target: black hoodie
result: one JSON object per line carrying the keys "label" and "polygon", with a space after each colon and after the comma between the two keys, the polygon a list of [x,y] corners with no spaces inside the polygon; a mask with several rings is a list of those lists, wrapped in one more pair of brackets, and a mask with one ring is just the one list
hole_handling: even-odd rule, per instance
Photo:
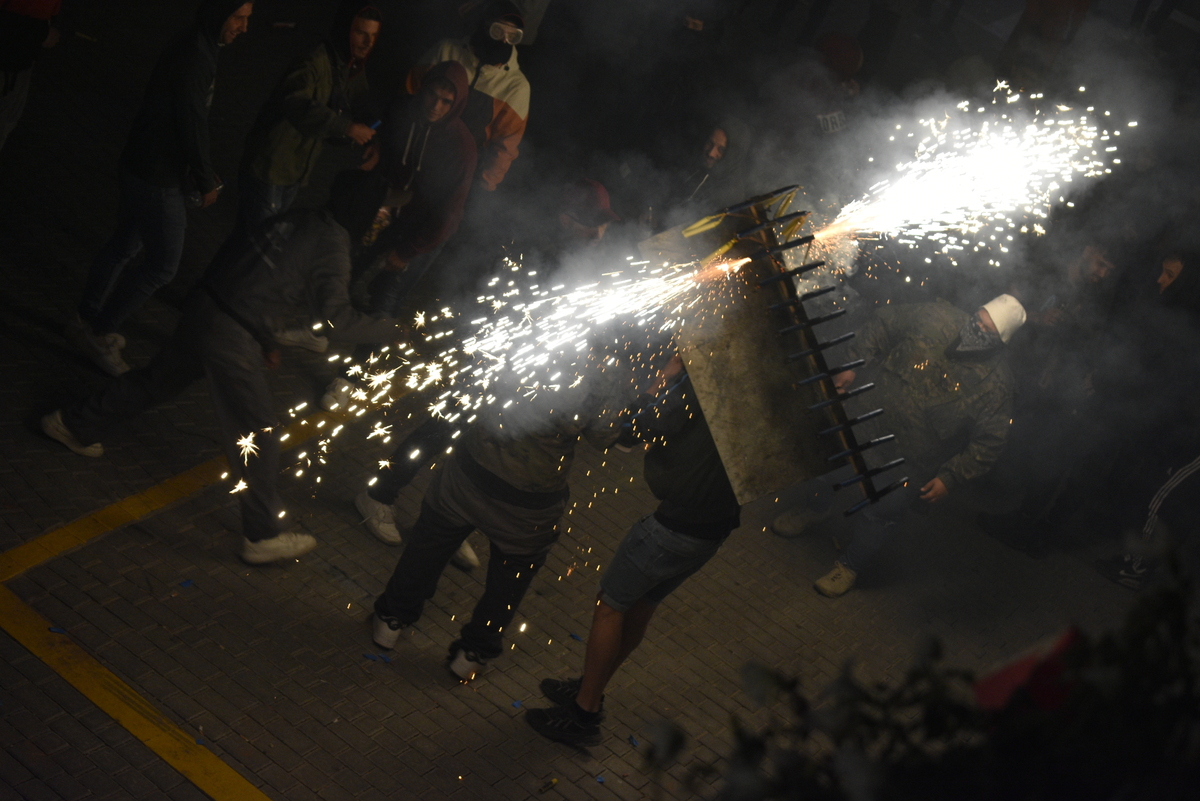
{"label": "black hoodie", "polygon": [[213,94],[222,29],[226,20],[247,0],[202,0],[193,25],[172,39],[155,66],[121,158],[122,166],[141,179],[160,187],[184,187],[206,193],[216,186],[217,180],[211,165],[208,126],[208,114]]}

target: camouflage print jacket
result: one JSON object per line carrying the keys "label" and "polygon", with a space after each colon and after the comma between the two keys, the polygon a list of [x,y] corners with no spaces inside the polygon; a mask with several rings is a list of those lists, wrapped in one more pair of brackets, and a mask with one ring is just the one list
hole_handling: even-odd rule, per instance
{"label": "camouflage print jacket", "polygon": [[[1003,349],[980,359],[949,358],[945,353],[970,315],[942,301],[882,307],[860,330],[853,346],[854,358],[866,358],[878,391],[867,396],[873,406],[885,409],[879,421],[882,430],[896,435],[897,445],[913,471],[933,473],[950,489],[986,474],[1001,455],[1011,424],[1014,381]],[[961,450],[953,454],[953,446],[965,435],[967,442]]]}
{"label": "camouflage print jacket", "polygon": [[[565,491],[577,441],[582,437],[595,447],[603,449],[614,443],[619,433],[618,420],[620,413],[637,396],[632,382],[616,368],[606,370],[593,367],[582,372],[583,380],[574,387],[531,393],[524,388],[510,394],[496,386],[494,402],[483,407],[479,419],[464,437],[464,449],[477,464],[512,487],[525,493],[557,493]],[[505,397],[506,393],[513,398],[510,405]]]}

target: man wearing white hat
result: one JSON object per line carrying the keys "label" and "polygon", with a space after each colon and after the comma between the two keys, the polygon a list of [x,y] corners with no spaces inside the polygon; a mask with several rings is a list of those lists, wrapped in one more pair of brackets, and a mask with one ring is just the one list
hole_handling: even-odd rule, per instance
{"label": "man wearing white hat", "polygon": [[[1012,417],[1013,379],[1003,346],[1025,321],[1025,310],[1015,297],[1003,293],[969,315],[944,301],[883,307],[860,329],[852,347],[854,359],[862,358],[877,389],[864,397],[870,408],[882,408],[885,414],[854,429],[859,443],[890,433],[896,440],[865,452],[870,467],[877,467],[902,455],[907,460],[899,470],[879,477],[886,483],[889,475],[910,477],[908,484],[851,518],[852,532],[832,570],[813,585],[822,594],[836,598],[854,587],[859,572],[869,563],[913,505],[938,502],[966,482],[988,473],[1003,451]],[[771,527],[781,536],[797,536],[832,514],[830,493],[821,488],[803,505],[777,518]],[[854,370],[835,376],[839,390],[848,389],[857,379]],[[966,446],[955,449],[965,436]]]}

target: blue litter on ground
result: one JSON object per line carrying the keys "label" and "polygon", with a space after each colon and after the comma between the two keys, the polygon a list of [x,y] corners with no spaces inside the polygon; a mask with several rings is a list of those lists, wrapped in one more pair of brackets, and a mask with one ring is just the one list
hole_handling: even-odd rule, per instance
{"label": "blue litter on ground", "polygon": [[48,630],[53,633],[64,634],[66,633],[65,629],[55,626],[51,626]]}
{"label": "blue litter on ground", "polygon": [[638,740],[631,734],[628,738],[628,742],[635,748],[639,746]]}
{"label": "blue litter on ground", "polygon": [[369,653],[365,653],[363,656],[367,659],[373,661],[377,661],[380,657],[374,654]]}
{"label": "blue litter on ground", "polygon": [[596,777],[596,781],[599,783],[603,784],[605,781],[605,777],[601,775]]}
{"label": "blue litter on ground", "polygon": [[518,708],[522,707],[522,701],[518,700],[512,701],[512,705],[514,708]]}
{"label": "blue litter on ground", "polygon": [[391,662],[390,658],[384,655],[377,655],[378,659],[382,660],[385,664],[390,664]]}
{"label": "blue litter on ground", "polygon": [[574,640],[582,642],[583,640],[580,636],[572,632],[569,636]]}
{"label": "blue litter on ground", "polygon": [[201,738],[197,738],[195,742],[199,745],[204,745],[204,740]]}
{"label": "blue litter on ground", "polygon": [[191,587],[195,584],[194,580],[188,579],[180,582],[179,587]]}

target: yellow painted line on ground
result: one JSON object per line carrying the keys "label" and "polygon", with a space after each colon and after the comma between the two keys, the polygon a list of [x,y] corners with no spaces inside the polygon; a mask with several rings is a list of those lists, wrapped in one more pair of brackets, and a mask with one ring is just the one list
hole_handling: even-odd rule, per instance
{"label": "yellow painted line on ground", "polygon": [[0,584],[0,622],[11,636],[207,795],[219,801],[269,801],[269,797],[174,722],[160,713],[154,706],[63,633],[51,632],[52,624],[26,604],[8,588]]}
{"label": "yellow painted line on ground", "polygon": [[[34,567],[82,545],[103,534],[144,518],[219,481],[228,468],[224,456],[218,456],[142,492],[133,495],[0,554],[0,582],[6,581]],[[325,425],[347,419],[345,415],[321,412],[292,424],[285,429],[286,439],[282,445],[285,451],[317,435]]]}
{"label": "yellow painted line on ground", "polygon": [[[53,624],[22,601],[16,594],[0,583],[0,627],[207,795],[218,801],[265,801],[270,798],[195,739],[63,633],[50,631]],[[146,517],[218,481],[227,470],[227,461],[220,455],[163,482],[0,554],[0,582],[9,580],[34,567],[59,556],[106,533]],[[296,422],[286,429],[285,451],[327,430],[326,426],[347,420],[347,415],[322,412]]]}

